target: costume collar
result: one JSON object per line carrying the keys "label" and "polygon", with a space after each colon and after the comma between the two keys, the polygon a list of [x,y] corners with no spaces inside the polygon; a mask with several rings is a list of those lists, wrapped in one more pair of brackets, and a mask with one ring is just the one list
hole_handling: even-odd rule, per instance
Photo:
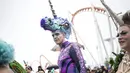
{"label": "costume collar", "polygon": [[62,43],[61,48],[63,48],[67,47],[70,43],[69,41],[66,41]]}

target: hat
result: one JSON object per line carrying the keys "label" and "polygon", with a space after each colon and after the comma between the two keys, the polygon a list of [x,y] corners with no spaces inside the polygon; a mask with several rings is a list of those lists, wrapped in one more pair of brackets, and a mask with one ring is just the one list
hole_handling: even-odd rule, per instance
{"label": "hat", "polygon": [[52,32],[57,31],[55,30],[60,30],[60,31],[65,33],[65,38],[68,39],[69,39],[69,37],[71,33],[71,23],[66,19],[61,17],[57,17],[56,13],[55,15],[55,10],[54,10],[52,5],[50,1],[50,0],[49,1],[50,5],[52,13],[53,13],[53,17],[55,18],[46,17],[42,18],[40,24],[43,29],[44,27],[44,30],[48,30]]}

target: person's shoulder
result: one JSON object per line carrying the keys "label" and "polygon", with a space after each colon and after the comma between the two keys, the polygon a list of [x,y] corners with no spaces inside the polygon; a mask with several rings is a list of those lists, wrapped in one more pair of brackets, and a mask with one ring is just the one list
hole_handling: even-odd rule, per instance
{"label": "person's shoulder", "polygon": [[84,46],[77,42],[71,42],[71,45],[75,47],[82,48],[84,49]]}
{"label": "person's shoulder", "polygon": [[71,44],[70,45],[74,46],[78,46],[78,43],[76,42],[70,42]]}

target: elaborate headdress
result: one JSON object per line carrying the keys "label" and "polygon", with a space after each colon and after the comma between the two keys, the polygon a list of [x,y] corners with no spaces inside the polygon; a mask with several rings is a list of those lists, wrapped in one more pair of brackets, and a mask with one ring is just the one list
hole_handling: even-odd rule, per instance
{"label": "elaborate headdress", "polygon": [[125,24],[130,24],[130,10],[129,10],[123,15],[122,20],[123,20]]}
{"label": "elaborate headdress", "polygon": [[7,65],[14,60],[14,48],[9,44],[2,40],[0,40],[0,65]]}
{"label": "elaborate headdress", "polygon": [[66,19],[59,17],[58,18],[56,14],[55,13],[55,9],[54,11],[53,6],[50,1],[50,0],[49,1],[49,2],[53,16],[55,18],[50,18],[46,17],[41,19],[41,23],[40,23],[42,28],[44,28],[44,30],[51,30],[49,31],[53,32],[57,30],[59,30],[65,33],[65,37],[68,39],[71,33],[71,23]]}
{"label": "elaborate headdress", "polygon": [[105,0],[100,0],[103,5],[106,9],[112,18],[114,18],[116,22],[120,25],[123,25],[124,23],[124,21],[112,11],[112,9],[103,1]]}

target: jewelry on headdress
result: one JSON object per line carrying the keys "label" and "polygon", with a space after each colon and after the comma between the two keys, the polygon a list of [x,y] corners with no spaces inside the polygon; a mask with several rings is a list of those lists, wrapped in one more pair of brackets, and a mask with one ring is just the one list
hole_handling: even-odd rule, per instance
{"label": "jewelry on headdress", "polygon": [[52,5],[50,0],[49,1],[49,2],[53,16],[55,18],[50,18],[46,17],[41,19],[41,23],[40,23],[42,28],[44,28],[44,30],[51,30],[49,31],[53,32],[57,30],[61,30],[60,31],[65,33],[65,37],[68,39],[71,33],[71,23],[66,19],[59,17],[57,17],[57,16],[54,9],[53,10],[53,5]]}

